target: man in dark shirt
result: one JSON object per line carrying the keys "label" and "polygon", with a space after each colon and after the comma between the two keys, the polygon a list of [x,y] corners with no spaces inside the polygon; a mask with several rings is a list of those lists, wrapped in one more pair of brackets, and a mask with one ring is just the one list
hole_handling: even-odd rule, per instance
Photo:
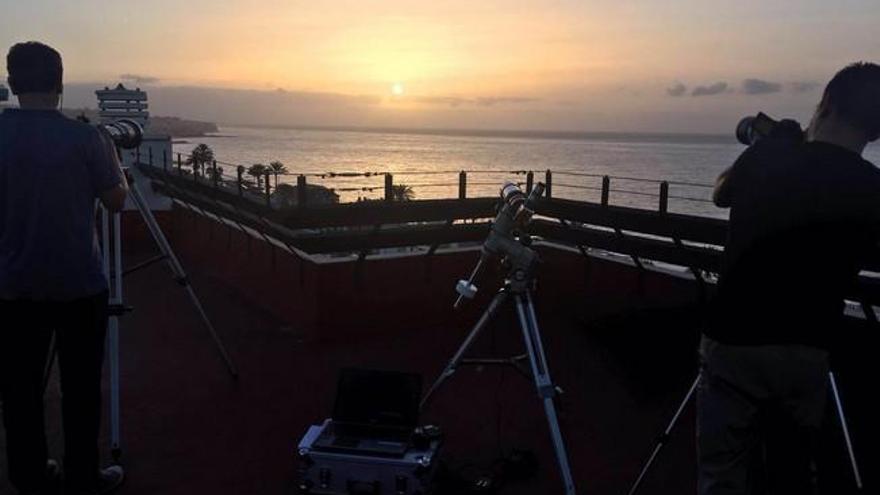
{"label": "man in dark shirt", "polygon": [[59,472],[58,464],[48,459],[43,416],[42,379],[52,336],[55,332],[60,365],[65,446],[64,466],[66,493],[79,494],[104,493],[121,482],[122,470],[116,466],[99,471],[97,442],[100,422],[101,374],[107,314],[107,281],[103,272],[96,230],[96,199],[113,212],[122,209],[128,189],[111,141],[96,128],[64,117],[58,110],[62,84],[62,65],[59,53],[46,45],[33,42],[14,45],[7,55],[8,86],[18,98],[20,109],[6,109],[0,116],[0,392],[6,436],[9,479],[21,494],[46,493]]}
{"label": "man in dark shirt", "polygon": [[[867,144],[880,138],[880,65],[861,63],[844,68],[830,82],[803,140],[770,135],[752,146],[717,180],[714,199],[719,207],[731,207],[728,239],[712,321],[705,331],[701,347],[703,371],[699,396],[699,494],[747,494],[776,479],[785,484],[783,493],[811,493],[811,448],[824,414],[828,389],[828,348],[843,315],[844,299],[870,254],[877,246],[880,217],[880,170],[860,157]],[[766,438],[761,422],[774,417],[774,428],[791,433],[787,457],[794,469],[782,476],[771,472],[763,479],[759,474],[762,443]]]}

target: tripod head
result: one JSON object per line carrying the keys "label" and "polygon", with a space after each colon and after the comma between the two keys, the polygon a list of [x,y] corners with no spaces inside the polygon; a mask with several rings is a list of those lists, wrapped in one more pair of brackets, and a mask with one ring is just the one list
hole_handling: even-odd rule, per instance
{"label": "tripod head", "polygon": [[490,229],[489,235],[482,245],[480,258],[469,279],[459,281],[456,287],[459,296],[454,305],[455,310],[459,308],[464,299],[473,299],[478,290],[475,284],[487,262],[493,258],[500,257],[503,263],[509,266],[508,282],[516,288],[520,287],[525,288],[531,279],[532,272],[539,259],[537,253],[530,247],[532,239],[524,230],[534,214],[537,202],[543,194],[545,187],[543,183],[537,183],[528,196],[514,183],[508,182],[501,188],[500,194],[502,202]]}

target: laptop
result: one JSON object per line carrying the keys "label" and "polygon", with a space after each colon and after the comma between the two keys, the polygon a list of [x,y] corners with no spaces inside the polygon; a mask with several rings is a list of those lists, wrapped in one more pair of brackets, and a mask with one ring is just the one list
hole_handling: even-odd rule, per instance
{"label": "laptop", "polygon": [[341,371],[331,420],[312,447],[323,451],[363,455],[373,455],[387,457],[402,457],[409,447],[413,430],[417,427],[422,385],[420,374],[348,368]]}

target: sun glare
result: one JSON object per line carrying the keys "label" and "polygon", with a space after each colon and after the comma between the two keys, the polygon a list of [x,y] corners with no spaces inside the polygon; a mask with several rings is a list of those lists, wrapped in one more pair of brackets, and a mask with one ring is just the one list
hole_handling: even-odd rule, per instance
{"label": "sun glare", "polygon": [[391,89],[391,93],[395,96],[402,96],[404,93],[404,88],[402,84],[400,83],[396,83],[392,85]]}

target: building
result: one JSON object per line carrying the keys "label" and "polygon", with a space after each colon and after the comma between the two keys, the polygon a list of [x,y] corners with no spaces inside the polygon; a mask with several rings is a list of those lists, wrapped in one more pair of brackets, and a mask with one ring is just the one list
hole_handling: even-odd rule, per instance
{"label": "building", "polygon": [[[100,122],[105,123],[126,119],[133,120],[142,126],[144,133],[142,144],[138,148],[122,152],[123,165],[131,169],[136,181],[142,178],[133,165],[137,163],[149,163],[160,167],[164,164],[171,165],[173,152],[171,137],[164,134],[151,133],[149,107],[147,93],[139,88],[129,89],[120,83],[113,89],[106,87],[102,90],[97,90],[96,95],[98,99]],[[152,194],[149,188],[142,188],[145,197],[153,210],[169,210],[171,203],[168,198]],[[130,210],[134,206],[129,202],[126,208]]]}

